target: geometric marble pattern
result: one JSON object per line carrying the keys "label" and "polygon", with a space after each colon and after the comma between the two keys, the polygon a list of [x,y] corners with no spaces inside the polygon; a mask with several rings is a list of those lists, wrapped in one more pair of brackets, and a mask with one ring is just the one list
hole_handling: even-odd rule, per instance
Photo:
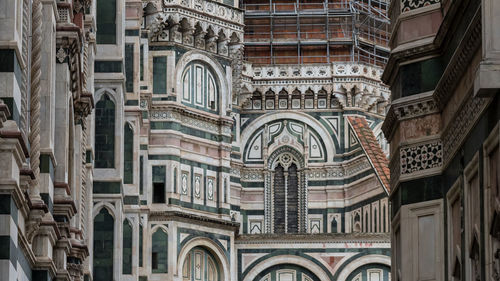
{"label": "geometric marble pattern", "polygon": [[400,149],[401,169],[401,174],[410,174],[415,172],[433,168],[442,166],[443,160],[442,148],[442,144],[440,140],[438,140],[433,142],[409,147],[404,147]]}

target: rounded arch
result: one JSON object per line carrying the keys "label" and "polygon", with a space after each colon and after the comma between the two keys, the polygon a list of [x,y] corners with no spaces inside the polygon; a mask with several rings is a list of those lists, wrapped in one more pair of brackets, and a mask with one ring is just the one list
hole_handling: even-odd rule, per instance
{"label": "rounded arch", "polygon": [[[304,168],[305,165],[303,155],[293,147],[286,145],[284,145],[273,151],[271,155],[269,156],[268,165],[272,171],[275,167],[277,162],[283,162],[282,155],[287,154],[292,156],[289,160],[288,158],[284,160],[286,162],[291,162],[295,163],[298,168]],[[283,166],[288,166],[287,163],[281,163],[285,165]]]}
{"label": "rounded arch", "polygon": [[242,131],[240,139],[244,141],[241,146],[243,148],[247,146],[247,143],[250,139],[254,132],[266,124],[273,121],[280,119],[286,119],[298,121],[302,122],[306,124],[316,132],[324,142],[326,150],[326,159],[328,160],[332,159],[335,153],[334,149],[335,145],[332,138],[325,127],[316,119],[309,115],[301,112],[288,112],[284,113],[280,112],[276,112],[272,113],[268,113],[257,118]]}
{"label": "rounded arch", "polygon": [[347,263],[346,261],[346,265],[347,264],[340,272],[335,280],[347,280],[347,279],[351,274],[353,272],[357,269],[365,265],[372,264],[381,264],[389,267],[389,269],[391,265],[390,262],[390,257],[385,255],[378,255],[373,254],[369,255],[365,255],[355,259]]}
{"label": "rounded arch", "polygon": [[[255,277],[260,273],[273,266],[283,264],[291,264],[299,266],[307,269],[315,275],[321,280],[332,280],[325,270],[319,265],[311,260],[304,257],[293,255],[279,255],[262,260],[253,266],[248,271],[243,273],[244,274],[243,281],[254,281]],[[337,280],[342,280],[341,278]]]}
{"label": "rounded arch", "polygon": [[189,252],[196,247],[200,247],[205,249],[211,253],[221,267],[221,281],[231,281],[229,261],[226,256],[223,249],[211,240],[207,238],[202,237],[198,237],[192,239],[183,247],[179,253],[177,261],[177,276],[182,276],[183,265],[186,258]]}
{"label": "rounded arch", "polygon": [[189,51],[182,56],[176,66],[174,73],[175,89],[175,91],[179,97],[182,86],[182,76],[186,67],[192,62],[197,61],[201,62],[209,66],[213,71],[215,75],[215,79],[218,83],[219,89],[220,109],[218,115],[225,115],[225,113],[230,106],[231,99],[230,98],[230,89],[228,79],[226,75],[225,71],[223,67],[220,63],[204,54],[198,52],[194,50],[191,51]]}

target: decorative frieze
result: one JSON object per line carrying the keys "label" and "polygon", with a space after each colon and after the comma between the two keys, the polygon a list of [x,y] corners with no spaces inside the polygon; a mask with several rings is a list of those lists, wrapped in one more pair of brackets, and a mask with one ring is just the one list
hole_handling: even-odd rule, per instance
{"label": "decorative frieze", "polygon": [[155,121],[172,121],[182,123],[183,125],[187,125],[191,127],[208,131],[214,133],[231,134],[231,127],[224,125],[220,126],[216,124],[206,121],[198,119],[183,115],[180,113],[172,111],[163,111],[157,110],[155,111],[150,111],[149,115],[150,120]]}
{"label": "decorative frieze", "polygon": [[440,168],[443,163],[443,153],[442,144],[440,140],[436,140],[430,142],[408,146],[401,147],[399,152],[400,154],[400,171],[401,175],[414,173],[435,168]]}
{"label": "decorative frieze", "polygon": [[463,107],[458,112],[456,116],[446,129],[442,135],[443,145],[444,163],[446,164],[454,156],[456,151],[470,130],[477,120],[481,113],[486,107],[490,100],[489,98],[472,97],[464,102]]}
{"label": "decorative frieze", "polygon": [[403,13],[407,12],[421,8],[434,4],[440,3],[440,0],[402,0],[401,3],[401,12]]}

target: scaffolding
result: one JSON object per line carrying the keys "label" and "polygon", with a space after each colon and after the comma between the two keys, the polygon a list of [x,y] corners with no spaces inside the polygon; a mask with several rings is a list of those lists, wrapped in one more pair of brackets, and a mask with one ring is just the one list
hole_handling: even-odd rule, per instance
{"label": "scaffolding", "polygon": [[255,64],[293,64],[343,62],[363,62],[384,67],[388,57],[389,21],[387,14],[390,0],[325,0],[321,2],[317,0],[244,0],[242,6],[245,11],[245,59]]}

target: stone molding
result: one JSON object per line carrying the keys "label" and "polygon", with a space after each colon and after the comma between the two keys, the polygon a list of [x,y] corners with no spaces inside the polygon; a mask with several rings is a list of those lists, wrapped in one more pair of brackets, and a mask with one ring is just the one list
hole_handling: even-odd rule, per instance
{"label": "stone molding", "polygon": [[433,92],[428,92],[420,94],[411,96],[398,99],[393,102],[390,107],[382,126],[382,130],[389,142],[392,138],[398,123],[403,120],[411,119],[420,117],[440,112],[433,97]]}
{"label": "stone molding", "polygon": [[289,234],[278,234],[266,233],[264,234],[245,234],[239,235],[235,242],[237,244],[289,244],[293,241],[294,244],[328,243],[390,243],[390,237],[388,233],[322,233],[314,234],[310,233],[304,234],[299,233]]}
{"label": "stone molding", "polygon": [[455,154],[465,138],[491,100],[492,99],[487,98],[473,97],[471,96],[463,102],[463,106],[456,114],[455,118],[451,121],[443,131],[442,136],[444,161],[443,165],[445,168]]}
{"label": "stone molding", "polygon": [[476,13],[465,34],[460,45],[453,56],[434,91],[434,97],[440,109],[443,109],[452,95],[460,80],[460,79],[469,68],[467,67],[481,44],[481,30],[482,26],[481,21],[481,9],[479,8]]}

